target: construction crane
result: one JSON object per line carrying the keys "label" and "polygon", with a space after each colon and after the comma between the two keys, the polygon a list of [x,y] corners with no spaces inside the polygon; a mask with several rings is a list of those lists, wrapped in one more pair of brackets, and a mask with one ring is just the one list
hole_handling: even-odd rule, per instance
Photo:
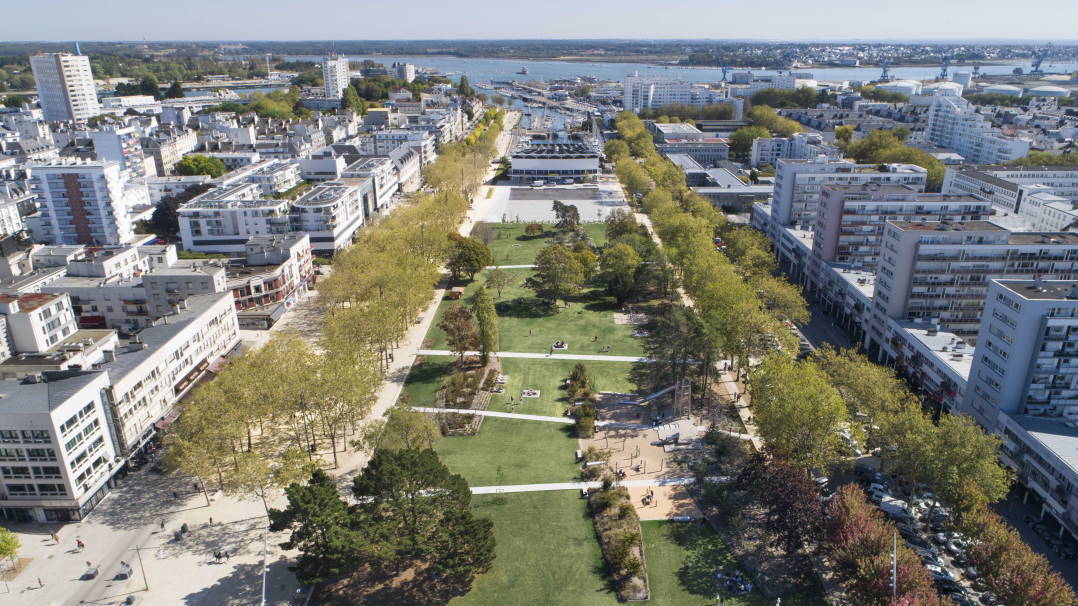
{"label": "construction crane", "polygon": [[716,60],[720,67],[722,72],[722,77],[721,82],[726,82],[729,68],[725,62],[721,57],[721,55],[716,55]]}
{"label": "construction crane", "polygon": [[1041,68],[1042,62],[1050,56],[1052,49],[1052,45],[1050,42],[1045,48],[1034,53],[1032,65],[1029,74],[1043,74],[1044,72]]}
{"label": "construction crane", "polygon": [[981,74],[980,73],[980,66],[975,64],[973,67],[972,74],[972,78],[979,78]]}
{"label": "construction crane", "polygon": [[885,58],[882,63],[882,72],[879,81],[884,82],[889,82],[893,79],[889,72],[890,60]]}
{"label": "construction crane", "polygon": [[941,66],[941,71],[938,77],[937,76],[937,81],[944,81],[949,80],[948,74],[949,64],[949,57],[944,57]]}

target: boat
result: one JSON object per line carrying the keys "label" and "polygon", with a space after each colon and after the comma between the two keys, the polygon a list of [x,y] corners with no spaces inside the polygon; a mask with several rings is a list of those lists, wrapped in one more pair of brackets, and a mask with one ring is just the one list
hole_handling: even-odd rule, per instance
{"label": "boat", "polygon": [[521,75],[526,75],[530,72],[527,66],[522,66],[520,70],[517,73]]}

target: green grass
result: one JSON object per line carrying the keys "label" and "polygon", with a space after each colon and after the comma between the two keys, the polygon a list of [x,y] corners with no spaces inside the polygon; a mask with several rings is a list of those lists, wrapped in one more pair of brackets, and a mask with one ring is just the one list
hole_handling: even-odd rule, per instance
{"label": "green grass", "polygon": [[571,433],[572,426],[546,422],[486,417],[479,432],[476,436],[443,437],[437,443],[436,449],[441,459],[453,472],[463,475],[471,486],[506,485],[573,481],[580,477],[575,461],[576,440]]}
{"label": "green grass", "polygon": [[[701,527],[687,523],[663,521],[642,521],[641,525],[651,589],[651,603],[658,605],[697,606],[710,606],[715,604],[716,586],[713,574],[717,568],[729,573],[737,569],[736,561],[720,537],[708,527]],[[724,603],[729,606],[769,606],[775,602],[755,593],[745,596],[726,596]],[[822,601],[816,596],[791,595],[782,597],[782,604],[794,606],[822,606]]]}
{"label": "green grass", "polygon": [[[614,298],[597,289],[590,289],[571,301],[571,308],[552,307],[534,297],[534,291],[523,286],[524,280],[533,274],[531,269],[509,269],[504,271],[512,277],[511,286],[503,289],[500,298],[493,292],[499,316],[500,350],[512,352],[549,353],[551,344],[558,339],[568,342],[569,350],[562,353],[643,356],[642,340],[632,336],[635,326],[614,323],[613,314],[620,311]],[[484,283],[490,270],[480,272],[475,280],[465,286],[464,296],[459,301],[443,300],[438,309],[435,319],[427,336],[433,349],[448,349],[446,335],[437,325],[448,306],[458,302],[468,306],[471,295]],[[603,352],[600,348],[610,345],[610,351]]]}
{"label": "green grass", "polygon": [[[506,358],[501,360],[502,372],[508,376],[505,393],[492,395],[490,410],[509,411],[509,396],[513,397],[516,404],[515,413],[557,416],[562,414],[568,401],[561,385],[577,362],[569,360]],[[593,380],[595,389],[599,391],[636,392],[628,376],[633,364],[618,362],[594,362],[586,361],[585,364]],[[540,389],[540,398],[519,398],[522,389]]]}
{"label": "green grass", "polygon": [[[537,254],[555,236],[552,224],[543,224],[547,231],[541,235],[532,237],[524,235],[525,223],[493,223],[497,237],[490,245],[493,255],[494,265],[519,265],[532,264]],[[605,223],[587,223],[582,225],[595,244],[601,246],[605,241]]]}
{"label": "green grass", "polygon": [[497,544],[497,555],[492,570],[476,579],[473,590],[469,594],[450,601],[451,606],[615,606],[619,603],[607,584],[601,554],[591,521],[586,512],[584,502],[575,491],[549,492],[475,496],[473,502],[476,515],[493,519]]}

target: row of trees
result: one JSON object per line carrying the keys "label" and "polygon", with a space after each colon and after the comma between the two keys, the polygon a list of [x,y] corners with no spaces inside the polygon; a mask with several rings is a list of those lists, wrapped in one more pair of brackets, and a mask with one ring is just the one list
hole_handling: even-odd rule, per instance
{"label": "row of trees", "polygon": [[759,105],[752,108],[748,114],[753,123],[752,125],[739,128],[730,135],[730,149],[734,156],[742,158],[747,157],[751,149],[753,141],[758,138],[765,138],[773,136],[788,137],[805,129],[797,122],[780,116],[769,105]]}
{"label": "row of trees", "polygon": [[699,106],[686,104],[667,104],[655,109],[645,109],[640,112],[640,117],[646,119],[655,119],[659,122],[677,122],[681,121],[692,122],[698,120],[732,120],[734,116],[734,107],[732,103],[718,103]]}
{"label": "row of trees", "polygon": [[[670,312],[663,318],[664,328],[652,332],[693,335],[697,355],[685,356],[676,339],[662,339],[650,353],[660,361],[658,366],[669,380],[683,372],[706,381],[713,369],[712,362],[721,356],[731,359],[737,367],[745,367],[750,357],[758,357],[775,347],[796,351],[796,340],[783,322],[803,320],[807,315],[805,303],[796,289],[772,273],[775,264],[744,261],[770,257],[764,240],[753,239],[748,231],[727,224],[724,217],[707,200],[686,187],[683,172],[659,155],[648,137],[646,145],[609,143],[606,152],[614,162],[623,185],[648,214],[663,244],[662,252],[680,276],[682,284],[695,303],[692,308]],[[623,139],[633,142],[641,140],[640,133],[646,134],[641,120],[633,114],[623,112],[616,117],[616,125]],[[720,252],[718,242],[735,242],[734,248],[727,246],[727,253]]]}
{"label": "row of trees", "polygon": [[861,163],[905,163],[917,165],[928,171],[926,188],[930,191],[939,191],[942,185],[945,169],[942,162],[927,152],[908,145],[904,142],[909,134],[908,129],[902,128],[890,130],[880,129],[872,131],[863,139],[852,140],[853,129],[849,126],[836,127],[836,141],[842,149],[845,155]]}
{"label": "row of trees", "polygon": [[804,86],[793,89],[780,89],[772,88],[759,90],[751,96],[751,103],[755,106],[768,106],[776,108],[814,108],[819,103],[828,101],[828,93],[819,93],[812,87]]}

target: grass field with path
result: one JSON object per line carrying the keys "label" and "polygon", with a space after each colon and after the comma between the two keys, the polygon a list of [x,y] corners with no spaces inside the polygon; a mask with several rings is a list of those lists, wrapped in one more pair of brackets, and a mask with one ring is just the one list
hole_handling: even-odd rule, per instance
{"label": "grass field with path", "polygon": [[[586,289],[581,295],[570,300],[571,307],[552,306],[536,298],[532,290],[523,286],[524,281],[534,273],[531,269],[500,269],[512,277],[512,285],[503,289],[500,298],[493,292],[498,315],[501,351],[536,353],[549,353],[553,341],[564,340],[570,348],[560,353],[579,354],[601,354],[635,356],[643,355],[643,340],[633,336],[635,326],[627,324],[615,324],[613,313],[620,311],[614,298],[597,289]],[[478,273],[476,280],[465,286],[464,295],[459,301],[443,300],[439,307],[433,324],[426,337],[432,349],[448,349],[446,333],[437,326],[448,307],[455,303],[470,305],[470,298],[485,281],[491,270]],[[610,346],[610,351],[602,351],[603,346]]]}
{"label": "grass field with path", "polygon": [[601,553],[585,503],[575,491],[548,492],[477,496],[473,498],[475,514],[494,520],[497,556],[491,571],[478,577],[471,592],[450,602],[450,606],[614,606],[619,603],[607,583]]}
{"label": "grass field with path", "polygon": [[[524,231],[526,224],[522,223],[492,223],[497,237],[490,245],[494,265],[519,265],[532,264],[537,254],[555,236],[552,224],[544,224],[545,233],[537,236],[525,236]],[[605,223],[583,223],[583,227],[597,246],[602,246],[605,242]]]}
{"label": "grass field with path", "polygon": [[436,449],[443,462],[454,472],[463,475],[471,486],[507,485],[574,481],[580,478],[575,460],[576,440],[572,433],[572,426],[545,422],[486,417],[478,434],[474,436],[443,437],[437,443]]}

